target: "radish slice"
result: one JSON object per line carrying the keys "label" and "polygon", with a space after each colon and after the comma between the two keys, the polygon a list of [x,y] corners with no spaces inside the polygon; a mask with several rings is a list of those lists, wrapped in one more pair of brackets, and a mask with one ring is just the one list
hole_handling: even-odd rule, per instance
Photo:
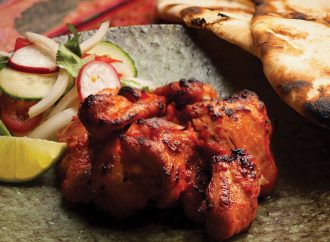
{"label": "radish slice", "polygon": [[112,65],[108,63],[101,61],[93,61],[84,65],[80,71],[78,76],[77,83],[78,93],[81,100],[92,94],[95,94],[104,89],[109,88],[120,88],[120,80],[118,74]]}
{"label": "radish slice", "polygon": [[103,22],[100,27],[93,36],[88,39],[81,44],[80,43],[81,52],[84,53],[85,53],[90,50],[94,47],[103,39],[106,34],[110,24],[109,20],[105,22]]}
{"label": "radish slice", "polygon": [[37,116],[37,115],[42,113],[45,111],[55,103],[62,95],[65,91],[68,85],[69,81],[70,78],[68,74],[65,70],[61,69],[61,70],[57,79],[54,85],[47,95],[47,96],[31,107],[28,112],[30,118]]}
{"label": "radish slice", "polygon": [[49,38],[45,36],[38,34],[30,32],[28,32],[27,31],[26,36],[28,40],[36,45],[41,48],[48,48],[46,49],[50,52],[49,53],[54,60],[56,60],[56,56],[58,48],[58,44],[56,42]]}
{"label": "radish slice", "polygon": [[28,137],[40,139],[48,139],[53,138],[53,137],[60,129],[64,128],[67,124],[71,122],[73,116],[77,115],[77,109],[73,108],[69,108],[65,110],[59,113],[58,113],[45,121],[31,132],[28,136]]}
{"label": "radish slice", "polygon": [[31,73],[46,74],[56,72],[58,69],[55,60],[48,55],[43,51],[34,45],[31,45],[21,48],[14,52],[14,53],[9,60],[9,66],[14,69],[19,71]]}

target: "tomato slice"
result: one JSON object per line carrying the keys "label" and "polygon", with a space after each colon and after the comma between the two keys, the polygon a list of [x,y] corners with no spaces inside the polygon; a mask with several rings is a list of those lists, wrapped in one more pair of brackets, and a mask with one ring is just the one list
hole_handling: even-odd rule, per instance
{"label": "tomato slice", "polygon": [[16,39],[16,40],[14,48],[14,52],[15,51],[21,48],[22,48],[31,44],[32,43],[27,40],[27,39],[19,37]]}
{"label": "tomato slice", "polygon": [[1,119],[5,125],[11,132],[20,133],[24,133],[30,131],[39,124],[42,118],[42,114],[37,116],[29,119],[28,112],[29,108],[34,105],[38,101],[30,101],[16,100],[7,95],[2,94],[0,98],[1,115]]}

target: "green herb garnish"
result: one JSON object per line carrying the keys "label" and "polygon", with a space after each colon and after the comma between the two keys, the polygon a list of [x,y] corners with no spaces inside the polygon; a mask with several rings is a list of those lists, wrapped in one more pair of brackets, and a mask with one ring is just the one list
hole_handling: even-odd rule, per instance
{"label": "green herb garnish", "polygon": [[76,77],[77,77],[79,72],[81,68],[84,64],[83,60],[78,56],[67,48],[64,44],[60,44],[57,53],[56,58],[56,62],[59,67],[65,69],[71,76]]}
{"label": "green herb garnish", "polygon": [[79,39],[81,35],[81,33],[80,35],[74,25],[70,24],[68,24],[66,25],[68,29],[73,35],[73,37],[69,36],[69,37],[68,41],[64,44],[67,49],[68,47],[68,49],[79,57],[82,57],[82,54],[81,49],[79,43]]}
{"label": "green herb garnish", "polygon": [[8,56],[0,56],[0,70],[6,67],[8,62],[9,58]]}

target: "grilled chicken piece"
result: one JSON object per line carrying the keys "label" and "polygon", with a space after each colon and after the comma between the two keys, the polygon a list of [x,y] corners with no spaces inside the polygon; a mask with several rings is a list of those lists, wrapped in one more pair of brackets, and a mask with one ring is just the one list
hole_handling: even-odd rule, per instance
{"label": "grilled chicken piece", "polygon": [[61,190],[65,198],[69,201],[75,203],[89,203],[91,200],[91,191],[89,185],[92,165],[90,151],[88,147],[89,142],[88,137],[87,131],[76,116],[69,125],[59,132],[58,136],[59,142],[66,142],[68,146],[66,153],[63,158],[59,161],[58,166],[58,175],[61,181]]}
{"label": "grilled chicken piece", "polygon": [[142,92],[140,98],[135,103],[131,102],[123,96],[110,94],[97,94],[88,96],[83,102],[80,107],[78,115],[84,125],[94,138],[101,139],[111,134],[113,131],[122,129],[136,120],[142,118],[146,118],[158,116],[162,116],[165,112],[166,108],[165,97],[158,96],[150,93]]}
{"label": "grilled chicken piece", "polygon": [[74,202],[92,202],[115,217],[122,218],[129,216],[152,204],[159,208],[164,208],[177,205],[180,200],[188,217],[205,224],[210,235],[213,239],[221,241],[247,229],[256,215],[257,207],[257,198],[260,192],[264,195],[272,190],[276,182],[277,170],[269,147],[272,130],[264,105],[253,92],[245,91],[239,93],[226,100],[219,100],[216,91],[210,86],[191,79],[177,82],[158,88],[152,93],[126,87],[113,91],[104,91],[96,95],[91,95],[84,100],[79,111],[79,118],[86,128],[76,119],[59,134],[60,141],[68,142],[68,151],[59,165],[59,174],[63,181],[62,192],[67,199]]}
{"label": "grilled chicken piece", "polygon": [[171,102],[175,102],[177,108],[180,109],[189,104],[205,100],[208,100],[218,98],[217,91],[210,85],[206,84],[194,79],[187,80],[183,79],[178,82],[174,82],[164,86],[155,89],[153,93],[162,96],[166,96],[169,103]]}
{"label": "grilled chicken piece", "polygon": [[268,118],[265,106],[258,98],[256,94],[248,91],[243,91],[234,95],[229,99],[221,101],[217,100],[204,101],[187,106],[185,110],[186,119],[191,120],[193,129],[199,134],[200,140],[204,141],[203,146],[212,152],[219,153],[228,151],[235,148],[243,148],[255,158],[257,167],[261,172],[260,182],[262,195],[266,195],[274,188],[277,177],[277,169],[272,155],[270,149],[270,139],[272,131],[271,123]]}
{"label": "grilled chicken piece", "polygon": [[239,233],[248,229],[249,226],[256,216],[258,204],[258,197],[260,189],[258,182],[259,178],[255,168],[255,162],[252,157],[248,155],[242,150],[232,150],[232,154],[228,155],[219,155],[213,157],[212,162],[212,178],[206,192],[206,206],[207,212],[206,227],[210,237],[218,241],[230,238],[235,234]]}
{"label": "grilled chicken piece", "polygon": [[91,180],[91,186],[93,193],[93,201],[96,206],[106,211],[113,216],[119,218],[125,218],[147,207],[149,196],[147,187],[137,185],[125,176],[122,161],[122,149],[118,137],[109,140],[96,151],[94,152],[93,159],[93,166]]}
{"label": "grilled chicken piece", "polygon": [[132,124],[126,133],[120,137],[123,151],[123,162],[126,175],[133,183],[149,188],[152,195],[151,201],[155,202],[157,207],[164,208],[175,204],[178,200],[181,194],[186,188],[187,184],[186,179],[186,163],[195,153],[194,147],[196,139],[195,133],[190,130],[185,130],[183,127],[159,118],[141,119]]}
{"label": "grilled chicken piece", "polygon": [[187,217],[193,220],[197,223],[201,224],[206,222],[206,190],[210,182],[212,176],[211,169],[211,164],[208,159],[203,158],[199,153],[197,155],[188,161],[187,160],[186,166],[187,170],[186,174],[187,184],[188,184],[186,189],[182,195],[181,199],[184,211]]}
{"label": "grilled chicken piece", "polygon": [[138,101],[145,92],[139,89],[130,87],[128,86],[123,86],[125,87],[121,87],[118,93],[118,95],[123,96],[131,102],[134,103]]}

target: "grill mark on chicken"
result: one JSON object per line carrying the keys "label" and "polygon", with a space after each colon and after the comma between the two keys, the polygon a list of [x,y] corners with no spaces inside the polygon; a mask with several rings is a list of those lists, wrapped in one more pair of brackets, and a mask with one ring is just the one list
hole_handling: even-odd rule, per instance
{"label": "grill mark on chicken", "polygon": [[225,114],[229,117],[231,117],[233,115],[234,111],[231,109],[225,109]]}
{"label": "grill mark on chicken", "polygon": [[247,152],[243,149],[233,149],[230,155],[217,155],[212,158],[212,164],[220,162],[230,163],[238,160],[241,168],[240,171],[243,177],[249,176],[249,178],[255,179],[257,178],[256,171],[256,167],[254,163],[252,161],[252,157],[246,153]]}
{"label": "grill mark on chicken", "polygon": [[101,172],[103,175],[107,175],[113,167],[113,164],[109,163],[111,162],[105,161],[101,168]]}
{"label": "grill mark on chicken", "polygon": [[188,80],[182,79],[178,82],[171,83],[162,87],[157,88],[153,93],[157,95],[166,96],[168,103],[174,102],[177,109],[181,109],[185,106],[189,104],[204,100],[208,100],[214,98],[218,98],[218,95],[215,89],[211,86],[207,84],[201,82],[193,78]]}
{"label": "grill mark on chicken", "polygon": [[142,137],[137,137],[138,144],[142,146],[145,145],[145,139]]}
{"label": "grill mark on chicken", "polygon": [[189,88],[191,88],[192,85],[195,84],[203,85],[204,84],[200,81],[194,78],[189,78],[191,79],[186,80],[188,79],[180,79],[179,84],[180,87]]}
{"label": "grill mark on chicken", "polygon": [[121,87],[118,93],[118,95],[124,96],[126,98],[131,102],[133,102],[133,103],[137,101],[141,98],[141,90],[127,86],[123,86],[125,87]]}
{"label": "grill mark on chicken", "polygon": [[219,112],[215,110],[213,105],[209,104],[208,103],[207,108],[212,120],[215,121],[220,118],[222,117],[222,116],[221,112]]}
{"label": "grill mark on chicken", "polygon": [[166,146],[168,149],[174,153],[180,153],[181,151],[181,143],[178,141],[173,141],[173,142],[166,138],[163,138],[162,141]]}
{"label": "grill mark on chicken", "polygon": [[221,193],[220,204],[218,205],[227,207],[231,204],[230,195],[230,191],[229,184],[226,178],[225,177],[221,177]]}

